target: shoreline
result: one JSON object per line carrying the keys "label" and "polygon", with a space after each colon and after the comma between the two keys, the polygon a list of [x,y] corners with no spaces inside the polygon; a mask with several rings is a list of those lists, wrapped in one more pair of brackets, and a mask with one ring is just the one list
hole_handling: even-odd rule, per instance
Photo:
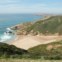
{"label": "shoreline", "polygon": [[[11,29],[17,26],[23,25],[25,23],[32,23],[32,24],[37,21],[42,19],[44,18],[40,18],[40,19],[33,21],[21,23],[14,26],[9,27],[7,27]],[[15,33],[17,32],[13,33],[17,36],[19,36]]]}

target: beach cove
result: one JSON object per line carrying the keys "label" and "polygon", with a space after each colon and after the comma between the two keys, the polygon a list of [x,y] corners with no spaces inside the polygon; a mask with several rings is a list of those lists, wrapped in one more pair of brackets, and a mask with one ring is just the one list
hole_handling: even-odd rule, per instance
{"label": "beach cove", "polygon": [[[29,14],[0,14],[0,40],[1,42],[1,38],[4,39],[2,38],[3,36],[5,41],[5,37],[9,39],[8,40],[11,38],[13,38],[13,35],[9,35],[9,37],[4,34],[7,30],[7,28],[9,28],[22,23],[35,21],[41,18],[42,18],[42,16]],[[5,35],[6,36],[4,36],[4,35]]]}

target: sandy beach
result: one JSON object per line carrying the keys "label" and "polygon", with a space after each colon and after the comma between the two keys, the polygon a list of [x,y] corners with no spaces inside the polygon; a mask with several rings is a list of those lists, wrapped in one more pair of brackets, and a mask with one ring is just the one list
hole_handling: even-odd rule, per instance
{"label": "sandy beach", "polygon": [[25,35],[21,36],[17,36],[15,40],[10,43],[10,45],[14,45],[19,48],[22,48],[26,50],[32,47],[42,44],[46,44],[57,41],[62,40],[62,36],[34,36],[28,35],[24,36]]}

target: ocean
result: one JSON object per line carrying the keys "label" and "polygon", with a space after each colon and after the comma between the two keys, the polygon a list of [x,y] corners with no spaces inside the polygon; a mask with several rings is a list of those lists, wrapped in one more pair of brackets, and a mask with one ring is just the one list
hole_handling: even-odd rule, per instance
{"label": "ocean", "polygon": [[35,21],[41,18],[42,18],[42,16],[30,14],[0,14],[0,42],[3,41],[7,41],[5,40],[12,38],[10,37],[14,38],[12,37],[13,35],[12,36],[10,35],[5,34],[5,33],[7,30],[7,28],[9,28],[15,25],[26,22],[30,22]]}

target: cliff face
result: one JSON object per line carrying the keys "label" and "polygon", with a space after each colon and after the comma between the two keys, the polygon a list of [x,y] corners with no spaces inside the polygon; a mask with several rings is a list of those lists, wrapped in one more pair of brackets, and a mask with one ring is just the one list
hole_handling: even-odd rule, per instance
{"label": "cliff face", "polygon": [[49,17],[45,19],[39,20],[34,23],[26,23],[18,26],[16,26],[20,28],[16,29],[15,29],[18,35],[19,34],[25,34],[23,35],[28,34],[37,35],[37,34],[50,35],[54,34],[61,35],[62,35],[62,16],[52,16],[50,17]]}

